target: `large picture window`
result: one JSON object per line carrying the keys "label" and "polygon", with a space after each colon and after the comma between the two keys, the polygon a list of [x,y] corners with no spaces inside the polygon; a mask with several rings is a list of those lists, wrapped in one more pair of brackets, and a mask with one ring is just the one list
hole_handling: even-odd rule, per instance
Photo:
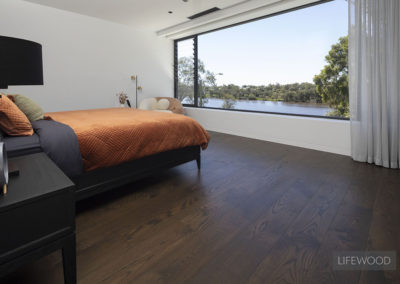
{"label": "large picture window", "polygon": [[332,118],[349,118],[347,42],[348,27],[347,6],[346,0],[336,0],[291,11],[222,29],[175,41],[175,96],[188,106],[222,109],[312,116]]}

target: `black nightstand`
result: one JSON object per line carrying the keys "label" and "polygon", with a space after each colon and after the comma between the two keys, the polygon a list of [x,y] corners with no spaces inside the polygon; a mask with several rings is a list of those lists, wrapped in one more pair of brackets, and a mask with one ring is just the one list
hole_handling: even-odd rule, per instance
{"label": "black nightstand", "polygon": [[10,159],[19,169],[19,176],[10,177],[7,194],[0,197],[0,277],[26,263],[48,254],[58,249],[62,249],[65,283],[76,283],[75,223],[74,183],[43,153],[39,153]]}

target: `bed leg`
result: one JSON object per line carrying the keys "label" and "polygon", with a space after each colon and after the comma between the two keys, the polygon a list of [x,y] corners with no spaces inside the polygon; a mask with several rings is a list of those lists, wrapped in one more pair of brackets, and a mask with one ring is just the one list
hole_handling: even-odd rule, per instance
{"label": "bed leg", "polygon": [[199,155],[196,159],[198,170],[202,169],[201,168],[201,156]]}

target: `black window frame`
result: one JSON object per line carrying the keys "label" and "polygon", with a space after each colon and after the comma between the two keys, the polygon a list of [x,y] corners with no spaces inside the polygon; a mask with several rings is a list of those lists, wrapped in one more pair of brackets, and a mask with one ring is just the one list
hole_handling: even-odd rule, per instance
{"label": "black window frame", "polygon": [[248,20],[225,26],[200,33],[180,38],[174,40],[173,45],[174,43],[174,98],[178,98],[178,42],[183,41],[190,39],[193,39],[194,43],[194,100],[194,104],[181,104],[186,107],[205,109],[239,112],[259,113],[268,114],[290,116],[318,118],[349,121],[351,119],[344,117],[323,116],[315,115],[301,114],[287,113],[264,111],[249,110],[237,109],[230,109],[210,107],[200,106],[198,104],[199,93],[198,84],[198,36],[237,26],[272,17],[302,9],[330,2],[335,0],[323,0],[311,3],[288,9],[267,15]]}
{"label": "black window frame", "polygon": [[192,35],[190,36],[189,36],[174,40],[174,98],[178,98],[178,43],[182,41],[187,41],[185,40],[193,39],[193,48],[194,64],[193,62],[194,74],[193,82],[194,88],[194,93],[193,104],[183,104],[183,106],[190,107],[198,107],[198,40],[197,42],[198,35]]}

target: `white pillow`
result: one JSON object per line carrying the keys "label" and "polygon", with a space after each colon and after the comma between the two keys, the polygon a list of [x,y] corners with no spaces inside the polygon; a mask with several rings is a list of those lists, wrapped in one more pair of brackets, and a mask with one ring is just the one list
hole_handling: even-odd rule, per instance
{"label": "white pillow", "polygon": [[149,108],[150,110],[154,110],[158,109],[158,104],[156,99],[154,98],[150,98],[149,101]]}
{"label": "white pillow", "polygon": [[157,105],[157,100],[154,98],[147,98],[143,100],[142,100],[139,106],[139,109],[150,110],[152,110],[157,109],[158,103]]}
{"label": "white pillow", "polygon": [[170,104],[169,100],[165,99],[161,99],[158,101],[157,108],[157,109],[162,110],[167,110]]}

